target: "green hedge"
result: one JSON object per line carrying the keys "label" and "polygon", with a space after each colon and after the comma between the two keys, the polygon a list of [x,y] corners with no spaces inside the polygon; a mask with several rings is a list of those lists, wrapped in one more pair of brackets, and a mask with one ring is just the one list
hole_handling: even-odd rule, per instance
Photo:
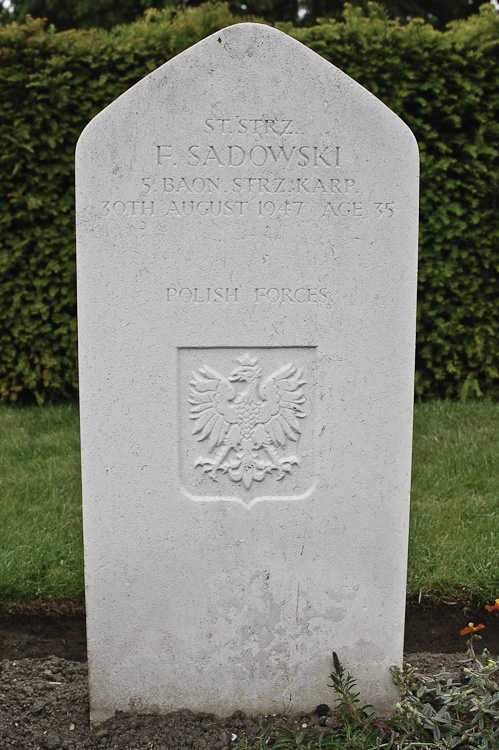
{"label": "green hedge", "polygon": [[[380,7],[373,4],[368,18],[349,8],[344,23],[329,22],[307,29],[280,26],[363,84],[406,121],[420,142],[422,164],[419,297],[416,395],[468,398],[482,396],[499,399],[499,118],[499,19],[490,6],[483,6],[480,15],[452,24],[444,34],[416,19],[404,28],[386,19]],[[37,20],[0,27],[0,321],[0,399],[43,402],[72,398],[77,394],[73,165],[75,140],[87,122],[113,99],[160,64],[211,33],[237,21],[223,4],[209,4],[193,9],[148,11],[141,21],[109,32],[100,30],[56,33]]]}

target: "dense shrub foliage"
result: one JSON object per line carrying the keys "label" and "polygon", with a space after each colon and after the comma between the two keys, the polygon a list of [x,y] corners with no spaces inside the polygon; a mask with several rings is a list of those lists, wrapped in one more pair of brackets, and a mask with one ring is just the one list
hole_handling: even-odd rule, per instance
{"label": "dense shrub foliage", "polygon": [[[421,147],[421,227],[416,394],[421,396],[478,397],[499,398],[499,205],[499,19],[490,6],[484,6],[480,14],[453,24],[443,33],[416,19],[404,28],[385,18],[379,7],[372,4],[370,18],[351,8],[342,23],[330,22],[306,29],[280,27],[350,74],[403,118],[413,130]],[[0,321],[0,399],[40,402],[74,397],[77,392],[73,165],[75,141],[85,124],[102,108],[153,69],[207,35],[237,21],[224,4],[209,4],[189,10],[148,11],[141,21],[106,32],[101,30],[56,33],[39,20],[0,27]]]}

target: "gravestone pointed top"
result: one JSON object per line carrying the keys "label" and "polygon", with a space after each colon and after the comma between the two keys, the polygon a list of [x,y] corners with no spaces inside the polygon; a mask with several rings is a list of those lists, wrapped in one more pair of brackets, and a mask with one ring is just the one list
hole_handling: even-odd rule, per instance
{"label": "gravestone pointed top", "polygon": [[228,715],[237,709],[265,713],[310,709],[326,701],[332,649],[358,678],[363,700],[384,708],[395,697],[388,667],[402,657],[412,420],[417,234],[418,162],[414,137],[402,120],[351,78],[287,35],[260,24],[239,24],[217,32],[148,75],[97,116],[81,135],[77,151],[78,293],[85,556],[92,721],[99,722],[118,710],[165,711],[186,708]]}

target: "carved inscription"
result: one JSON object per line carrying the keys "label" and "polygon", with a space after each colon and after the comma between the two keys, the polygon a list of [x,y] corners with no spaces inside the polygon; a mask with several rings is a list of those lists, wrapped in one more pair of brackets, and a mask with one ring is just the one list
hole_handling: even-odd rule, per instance
{"label": "carved inscription", "polygon": [[193,467],[199,468],[216,483],[221,473],[248,490],[254,482],[261,482],[270,474],[280,481],[300,463],[296,452],[288,452],[288,443],[297,443],[302,432],[300,422],[308,416],[303,410],[305,382],[301,370],[289,362],[264,378],[257,358],[251,358],[247,353],[236,360],[237,364],[229,375],[225,376],[206,364],[193,373],[193,378],[190,382],[190,418],[193,422],[192,433],[207,446],[207,455],[199,455]]}
{"label": "carved inscription", "polygon": [[293,120],[260,118],[209,118],[205,120],[205,133],[217,133],[225,135],[233,135],[237,134],[252,135],[267,135],[274,134],[279,136],[293,134],[294,125]]}
{"label": "carved inscription", "polygon": [[245,166],[262,167],[275,165],[287,168],[296,167],[302,168],[309,167],[340,167],[340,146],[328,146],[324,147],[303,145],[277,146],[258,144],[253,145],[247,148],[234,144],[220,146],[210,145],[205,146],[195,145],[189,146],[185,152],[176,153],[171,145],[157,144],[157,166],[165,166],[169,164],[176,166],[183,162],[189,167],[240,167]]}
{"label": "carved inscription", "polygon": [[142,177],[142,192],[147,195],[152,188],[156,187],[160,192],[183,196],[206,193],[211,194],[219,194],[224,192],[235,193],[248,193],[252,195],[299,194],[337,194],[342,195],[354,192],[355,182],[352,178],[304,178],[300,177],[280,178],[256,177],[235,177],[224,181],[220,178],[183,177],[163,177],[159,179],[152,177]]}
{"label": "carved inscription", "polygon": [[210,218],[220,220],[254,217],[263,221],[303,219],[307,220],[324,216],[335,222],[360,220],[367,218],[386,220],[394,216],[396,209],[391,195],[380,201],[367,200],[363,195],[362,186],[349,170],[340,145],[332,143],[307,143],[297,124],[292,119],[238,117],[234,118],[206,118],[200,130],[198,141],[182,146],[166,143],[151,144],[151,156],[147,173],[140,178],[136,196],[111,196],[100,205],[103,218],[130,220],[141,228],[158,219],[180,220]]}
{"label": "carved inscription", "polygon": [[205,287],[171,286],[166,289],[166,299],[168,303],[181,303],[185,305],[214,304],[214,305],[245,302],[256,305],[267,303],[271,305],[294,304],[300,305],[311,304],[318,305],[327,303],[329,296],[327,289],[315,287],[300,287],[296,288],[286,287],[259,287],[243,290],[238,287],[233,288],[215,287]]}
{"label": "carved inscription", "polygon": [[204,288],[192,287],[168,287],[166,291],[168,303],[175,301],[185,304],[205,304],[238,303],[239,288],[227,288],[217,287],[213,288],[209,287]]}

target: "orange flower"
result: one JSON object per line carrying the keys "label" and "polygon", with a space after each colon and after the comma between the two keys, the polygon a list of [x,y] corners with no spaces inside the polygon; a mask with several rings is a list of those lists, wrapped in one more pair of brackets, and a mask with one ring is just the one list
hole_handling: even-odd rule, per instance
{"label": "orange flower", "polygon": [[485,609],[490,612],[494,611],[495,610],[499,610],[499,599],[496,599],[494,605],[485,605]]}
{"label": "orange flower", "polygon": [[478,624],[476,627],[471,621],[468,626],[469,627],[467,627],[460,631],[460,635],[464,636],[470,633],[474,633],[486,627],[482,624]]}

